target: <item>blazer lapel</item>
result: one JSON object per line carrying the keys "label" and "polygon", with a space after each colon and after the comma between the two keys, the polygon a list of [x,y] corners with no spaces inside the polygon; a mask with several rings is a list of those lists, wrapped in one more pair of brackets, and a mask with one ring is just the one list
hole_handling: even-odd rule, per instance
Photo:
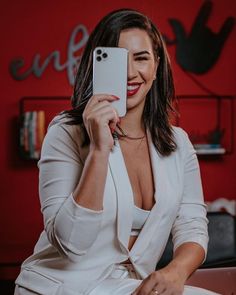
{"label": "blazer lapel", "polygon": [[155,189],[155,203],[141,231],[130,252],[129,253],[128,246],[133,218],[133,210],[134,204],[133,197],[133,193],[120,145],[118,141],[110,154],[109,163],[110,172],[114,182],[117,196],[117,233],[121,248],[124,252],[134,259],[142,255],[149,244],[154,234],[161,237],[163,229],[168,231],[168,227],[170,227],[172,217],[170,213],[173,207],[176,207],[176,194],[178,194],[178,189],[176,186],[178,183],[175,166],[175,160],[174,156],[164,157],[158,154],[152,141],[151,136],[147,131],[150,156]]}
{"label": "blazer lapel", "polygon": [[117,140],[115,145],[111,153],[110,152],[109,163],[110,171],[113,179],[116,191],[117,197],[117,230],[118,238],[121,247],[124,252],[128,252],[128,245],[132,223],[132,212],[134,204],[133,201],[133,195],[132,188],[130,183],[129,178],[125,164],[121,149],[120,148],[118,140]]}
{"label": "blazer lapel", "polygon": [[137,258],[143,254],[145,250],[148,246],[154,234],[157,235],[158,232],[160,232],[166,222],[169,222],[169,218],[167,218],[169,208],[169,204],[171,201],[171,196],[173,195],[172,186],[168,185],[169,179],[169,171],[168,167],[169,157],[164,157],[158,154],[153,143],[152,144],[151,136],[148,132],[148,138],[150,157],[152,168],[155,190],[154,196],[156,201],[150,213],[148,218],[143,227],[137,239],[130,252],[130,256],[132,256]]}

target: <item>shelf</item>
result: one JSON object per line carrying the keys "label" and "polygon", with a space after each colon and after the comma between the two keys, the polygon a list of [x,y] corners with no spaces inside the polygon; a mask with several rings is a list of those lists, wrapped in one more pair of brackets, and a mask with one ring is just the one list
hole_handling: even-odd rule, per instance
{"label": "shelf", "polygon": [[[188,134],[195,148],[198,155],[223,155],[233,153],[234,148],[233,144],[234,132],[234,100],[236,96],[222,95],[223,96],[201,95],[179,95],[177,98],[179,102],[177,107],[180,117],[175,118],[174,124],[183,128]],[[32,131],[32,123],[34,120],[30,119],[30,128],[25,126],[25,114],[29,112],[28,116],[35,118],[39,116],[40,111],[45,113],[45,127],[43,128],[41,133],[43,134],[38,141],[37,149],[35,155],[35,146],[28,144],[33,152],[32,153],[26,148],[24,139],[19,140],[20,157],[24,159],[37,160],[39,157],[41,146],[41,140],[44,136],[49,123],[55,115],[66,109],[70,109],[70,97],[24,97],[20,100],[19,111],[20,109],[19,132],[25,132],[26,129],[31,138],[35,138],[35,134]],[[199,146],[199,143],[210,144],[218,144],[218,146],[211,147],[204,145]],[[38,136],[38,131],[35,132]]]}
{"label": "shelf", "polygon": [[200,155],[222,155],[226,153],[226,149],[221,146],[222,145],[216,144],[194,144],[194,148],[195,148],[197,154]]}
{"label": "shelf", "polygon": [[210,149],[196,149],[196,153],[199,155],[222,155],[226,153],[226,152],[225,148],[214,148]]}
{"label": "shelf", "polygon": [[195,148],[198,155],[221,155],[232,154],[234,150],[234,100],[236,96],[223,95],[219,96],[215,95],[179,95],[177,98],[177,108],[179,115],[175,121],[176,125],[182,127],[188,134],[191,141]]}
{"label": "shelf", "polygon": [[37,160],[39,159],[42,144],[48,125],[54,116],[66,109],[70,108],[70,97],[24,97],[20,100],[19,111],[20,109],[19,122],[19,154],[22,159]]}

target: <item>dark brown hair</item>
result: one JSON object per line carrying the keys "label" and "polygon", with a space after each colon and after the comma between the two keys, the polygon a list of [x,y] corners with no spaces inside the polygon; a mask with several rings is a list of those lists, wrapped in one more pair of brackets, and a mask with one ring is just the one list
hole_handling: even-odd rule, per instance
{"label": "dark brown hair", "polygon": [[159,56],[159,65],[157,69],[156,77],[146,98],[143,114],[143,120],[145,128],[149,130],[153,142],[156,149],[161,155],[166,156],[176,149],[173,133],[169,118],[170,111],[173,111],[171,103],[175,96],[174,84],[170,62],[166,47],[159,31],[150,19],[139,12],[132,9],[121,9],[112,12],[105,16],[97,25],[91,34],[84,50],[75,80],[74,90],[72,98],[72,109],[63,113],[70,118],[69,124],[80,124],[84,130],[85,136],[85,145],[89,144],[89,138],[83,123],[82,115],[86,105],[92,94],[92,73],[93,51],[97,46],[118,47],[120,32],[125,29],[134,28],[138,28],[146,31],[150,37],[153,45],[153,49],[156,60]]}

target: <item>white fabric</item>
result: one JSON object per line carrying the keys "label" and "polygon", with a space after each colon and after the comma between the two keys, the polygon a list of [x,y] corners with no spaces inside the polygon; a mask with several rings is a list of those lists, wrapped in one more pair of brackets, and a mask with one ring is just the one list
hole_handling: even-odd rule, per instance
{"label": "white fabric", "polygon": [[40,294],[59,294],[63,290],[63,295],[69,295],[88,294],[96,286],[108,278],[116,264],[128,259],[133,263],[135,270],[142,279],[146,277],[155,270],[156,265],[162,254],[171,231],[173,236],[174,248],[186,242],[196,242],[206,250],[208,241],[206,211],[203,197],[198,163],[195,152],[185,132],[179,128],[174,128],[174,133],[178,149],[168,157],[158,155],[149,135],[148,139],[155,189],[155,203],[132,249],[128,251],[128,245],[132,226],[133,194],[122,153],[118,141],[110,154],[108,171],[105,186],[103,210],[96,211],[81,207],[74,200],[72,194],[80,178],[85,160],[88,153],[88,148],[82,148],[82,137],[80,127],[56,123],[50,127],[44,141],[39,167],[40,171],[39,180],[39,188],[41,207],[44,219],[44,229],[34,249],[34,254],[23,263],[21,272],[16,281],[18,285]]}
{"label": "white fabric", "polygon": [[[108,278],[96,287],[89,295],[129,295],[138,288],[138,286],[143,282],[139,278],[131,264],[130,266],[128,263],[127,265],[116,265],[113,271]],[[184,289],[183,295],[217,295],[217,293],[207,290],[200,288],[189,286],[185,286]]]}
{"label": "white fabric", "polygon": [[[131,264],[125,264],[121,265],[117,264],[114,268],[109,277],[102,282],[89,293],[89,295],[129,295],[137,289],[142,282],[139,277],[135,270]],[[213,292],[200,288],[188,286],[185,286],[184,290],[183,295],[217,295],[218,293]],[[38,294],[24,288],[17,286],[14,295],[31,295]],[[60,294],[63,295],[63,293]]]}
{"label": "white fabric", "polygon": [[131,236],[137,236],[141,230],[147,219],[150,213],[150,211],[149,210],[145,210],[136,206],[134,206],[133,209],[133,219],[131,232]]}

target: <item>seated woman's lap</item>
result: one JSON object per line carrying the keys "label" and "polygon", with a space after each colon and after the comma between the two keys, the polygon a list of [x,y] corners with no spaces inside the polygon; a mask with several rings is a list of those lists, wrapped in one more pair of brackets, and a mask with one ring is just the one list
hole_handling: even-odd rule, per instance
{"label": "seated woman's lap", "polygon": [[91,295],[130,295],[139,285],[142,281],[141,280],[133,279],[117,279],[111,278],[105,280],[96,287],[93,291],[88,294]]}

